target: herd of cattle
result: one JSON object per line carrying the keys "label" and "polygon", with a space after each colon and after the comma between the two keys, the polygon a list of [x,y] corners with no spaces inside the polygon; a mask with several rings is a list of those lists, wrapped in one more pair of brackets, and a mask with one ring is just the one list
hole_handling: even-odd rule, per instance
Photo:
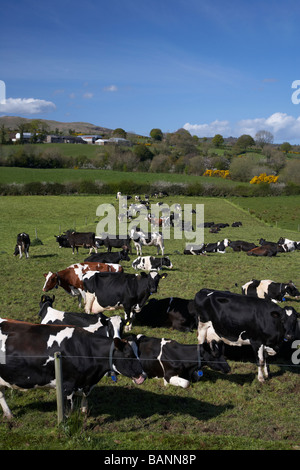
{"label": "herd of cattle", "polygon": [[[282,301],[286,295],[299,298],[300,294],[292,281],[286,284],[265,280],[253,280],[243,285],[241,294],[211,289],[202,289],[190,300],[174,297],[160,299],[148,298],[157,292],[159,282],[167,277],[166,273],[160,274],[160,269],[173,267],[169,257],[164,255],[163,237],[159,232],[149,235],[135,229],[126,240],[110,237],[101,238],[92,233],[68,232],[56,238],[60,247],[70,247],[74,253],[80,247],[90,248],[90,255],[81,263],[76,263],[63,270],[46,273],[40,305],[39,315],[40,323],[36,324],[0,318],[0,402],[5,417],[11,418],[12,414],[5,400],[3,392],[4,387],[27,389],[56,386],[54,362],[54,354],[59,350],[63,359],[63,393],[72,408],[74,394],[79,393],[83,396],[82,409],[86,409],[86,398],[92,389],[106,373],[114,378],[119,374],[129,377],[139,386],[146,378],[161,377],[166,383],[187,388],[190,383],[201,379],[203,365],[226,374],[231,370],[224,353],[233,346],[251,345],[258,365],[258,380],[262,382],[269,376],[267,356],[276,354],[285,342],[291,343],[295,338],[300,339],[298,321],[299,315],[293,307],[280,307],[277,303]],[[253,254],[253,250],[267,246],[273,252],[267,256],[274,256],[277,252],[299,250],[300,243],[281,238],[276,244],[260,239],[260,247],[241,241],[233,242],[225,238],[222,242],[195,247],[191,246],[184,254],[198,255],[213,252],[224,253],[227,247]],[[197,345],[181,344],[173,340],[131,334],[132,322],[153,327],[168,327],[183,331],[197,330]],[[55,295],[50,296],[46,293],[59,287],[77,298],[80,306],[84,303],[84,312],[63,312],[54,308]],[[14,254],[29,256],[30,239],[27,233],[19,233]],[[121,262],[130,261],[132,239],[138,256],[132,263],[132,267],[139,272],[133,274],[124,272]],[[162,258],[141,255],[144,245],[157,247],[157,253],[162,252]],[[118,315],[106,316],[103,311],[124,310],[124,319]],[[97,253],[100,246],[106,248],[107,252]],[[112,248],[118,248],[118,252],[112,252]]]}

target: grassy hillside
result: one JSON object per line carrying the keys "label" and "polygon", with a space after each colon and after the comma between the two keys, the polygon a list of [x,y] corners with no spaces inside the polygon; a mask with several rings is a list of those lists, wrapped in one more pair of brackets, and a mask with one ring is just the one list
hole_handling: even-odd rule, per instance
{"label": "grassy hillside", "polygon": [[[257,382],[257,368],[251,355],[243,359],[228,359],[233,371],[226,376],[205,368],[202,381],[185,390],[170,386],[165,387],[162,380],[150,379],[138,387],[125,377],[119,377],[116,385],[107,376],[94,389],[89,399],[90,413],[85,419],[76,411],[63,427],[57,428],[55,391],[35,390],[28,392],[11,391],[6,393],[7,402],[15,415],[15,420],[7,425],[0,412],[0,449],[92,449],[129,450],[136,449],[159,450],[244,449],[298,449],[300,440],[300,420],[296,402],[300,384],[299,367],[293,366],[288,359],[278,356],[271,359],[271,379],[262,385]],[[2,317],[38,322],[38,313],[45,273],[62,269],[77,261],[82,261],[87,255],[87,250],[79,249],[79,254],[73,256],[70,249],[59,249],[54,236],[70,227],[81,231],[96,230],[99,219],[96,215],[98,205],[105,203],[117,204],[115,196],[60,197],[56,196],[0,197],[1,275],[0,292]],[[203,287],[223,289],[239,292],[242,284],[253,278],[269,278],[281,283],[292,279],[300,287],[299,252],[280,254],[273,258],[255,258],[227,249],[225,254],[212,254],[205,256],[186,256],[182,254],[186,239],[165,241],[166,254],[170,256],[174,267],[160,284],[156,298],[178,296],[189,299]],[[217,234],[210,234],[208,228],[204,230],[205,242],[220,240],[226,237],[256,242],[259,237],[276,241],[281,235],[294,239],[298,232],[271,227],[241,208],[221,198],[192,198],[175,197],[163,199],[166,204],[204,204],[205,221],[231,222],[242,221],[242,227],[228,227]],[[196,331],[184,333],[165,328],[148,328],[135,324],[132,333],[175,339],[181,343],[196,344]],[[29,260],[12,257],[17,234],[21,231],[28,231],[34,243],[36,234],[42,243],[31,247]],[[59,288],[49,293],[56,295],[55,306],[59,310],[79,311],[77,302]],[[123,264],[125,272],[134,272],[130,263],[137,257],[133,254],[130,261]],[[283,304],[293,306],[300,312],[299,301],[291,300]],[[147,247],[143,254],[155,255],[156,249]]]}

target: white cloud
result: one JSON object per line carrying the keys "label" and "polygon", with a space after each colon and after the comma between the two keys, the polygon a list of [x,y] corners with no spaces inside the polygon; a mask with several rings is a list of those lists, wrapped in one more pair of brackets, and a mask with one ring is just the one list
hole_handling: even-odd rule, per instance
{"label": "white cloud", "polygon": [[54,103],[48,101],[31,98],[9,98],[4,101],[0,103],[0,113],[19,114],[37,114],[44,113],[52,111],[56,109],[56,107]]}
{"label": "white cloud", "polygon": [[104,87],[103,90],[109,92],[114,92],[118,91],[118,90],[117,86],[113,85],[109,85],[111,86]]}
{"label": "white cloud", "polygon": [[91,99],[93,97],[93,93],[88,92],[84,94],[83,93],[83,98],[87,99]]}
{"label": "white cloud", "polygon": [[273,114],[267,118],[261,118],[242,120],[237,123],[236,129],[239,135],[248,134],[254,137],[256,133],[260,130],[266,130],[272,133],[274,137],[274,142],[279,142],[285,140],[287,141],[292,140],[300,140],[300,117],[296,118],[285,113],[278,112]]}
{"label": "white cloud", "polygon": [[216,134],[220,134],[228,136],[230,133],[230,125],[229,121],[220,121],[216,120],[208,124],[207,123],[201,124],[193,124],[187,123],[182,127],[189,131],[192,135],[196,135],[200,137],[212,137]]}
{"label": "white cloud", "polygon": [[291,142],[300,143],[300,117],[296,118],[285,113],[277,112],[266,118],[243,119],[235,123],[231,123],[228,121],[219,121],[217,120],[210,123],[198,124],[192,124],[186,123],[183,127],[191,133],[201,137],[212,137],[216,134],[219,133],[225,137],[233,136],[238,137],[244,134],[248,134],[254,137],[257,132],[261,130],[266,130],[272,133],[274,137],[274,142],[290,141]]}

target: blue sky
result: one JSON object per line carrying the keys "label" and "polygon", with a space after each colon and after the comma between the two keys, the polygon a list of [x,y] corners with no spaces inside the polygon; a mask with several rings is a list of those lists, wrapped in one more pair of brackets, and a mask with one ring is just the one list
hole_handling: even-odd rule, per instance
{"label": "blue sky", "polygon": [[261,129],[272,131],[275,142],[287,141],[300,144],[300,82],[294,90],[291,83],[300,80],[299,59],[299,29],[300,3],[295,0],[278,1],[274,0],[151,0],[69,1],[5,0],[1,6],[0,29],[0,78],[6,86],[5,101],[0,97],[0,116],[12,115],[69,122],[82,121],[113,129],[120,127],[130,132],[149,136],[151,128],[159,128],[164,132],[173,132],[182,127],[201,137],[220,133],[225,137],[232,135],[237,137],[245,133],[253,135]]}

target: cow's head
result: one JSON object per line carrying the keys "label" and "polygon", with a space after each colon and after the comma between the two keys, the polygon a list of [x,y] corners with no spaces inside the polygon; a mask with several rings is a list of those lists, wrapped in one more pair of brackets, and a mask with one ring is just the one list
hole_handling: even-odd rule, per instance
{"label": "cow's head", "polygon": [[54,288],[54,287],[58,287],[58,283],[59,281],[57,273],[52,273],[50,270],[49,272],[44,274],[45,279],[46,279],[43,287],[43,291],[46,292]]}
{"label": "cow's head", "polygon": [[55,299],[55,295],[54,295],[51,297],[47,295],[43,295],[41,296],[40,305],[39,303],[40,308],[42,308],[44,304],[49,303],[52,308]]}
{"label": "cow's head", "polygon": [[120,254],[120,259],[126,261],[130,261],[130,258],[128,254],[128,247],[125,245],[123,245],[122,250]]}
{"label": "cow's head", "polygon": [[202,346],[201,353],[203,360],[203,364],[209,367],[214,370],[222,372],[228,374],[231,370],[231,369],[225,358],[224,353],[224,342],[220,341],[213,340],[208,343],[204,342]]}
{"label": "cow's head", "polygon": [[145,376],[143,372],[142,366],[139,360],[136,356],[130,344],[126,340],[118,338],[114,338],[114,345],[111,351],[111,360],[113,367],[114,371],[125,376],[130,377],[138,385],[142,384],[145,380]]}
{"label": "cow's head", "polygon": [[158,287],[160,279],[165,279],[167,276],[167,274],[163,274],[161,275],[156,271],[149,271],[151,272],[147,275],[146,275],[148,278],[148,285],[150,292],[150,294],[153,294],[157,292]]}
{"label": "cow's head", "polygon": [[163,266],[168,267],[170,269],[174,268],[173,267],[173,266],[168,256],[164,256],[166,257],[163,257]]}
{"label": "cow's head", "polygon": [[294,339],[296,331],[297,321],[300,315],[293,307],[286,307],[282,309],[281,308],[282,312],[275,311],[271,312],[271,315],[275,318],[279,318],[284,330],[284,341],[291,341]]}
{"label": "cow's head", "polygon": [[299,291],[296,287],[292,281],[289,281],[288,285],[287,283],[286,292],[287,294],[293,296],[293,297],[297,297],[300,296],[300,292]]}

